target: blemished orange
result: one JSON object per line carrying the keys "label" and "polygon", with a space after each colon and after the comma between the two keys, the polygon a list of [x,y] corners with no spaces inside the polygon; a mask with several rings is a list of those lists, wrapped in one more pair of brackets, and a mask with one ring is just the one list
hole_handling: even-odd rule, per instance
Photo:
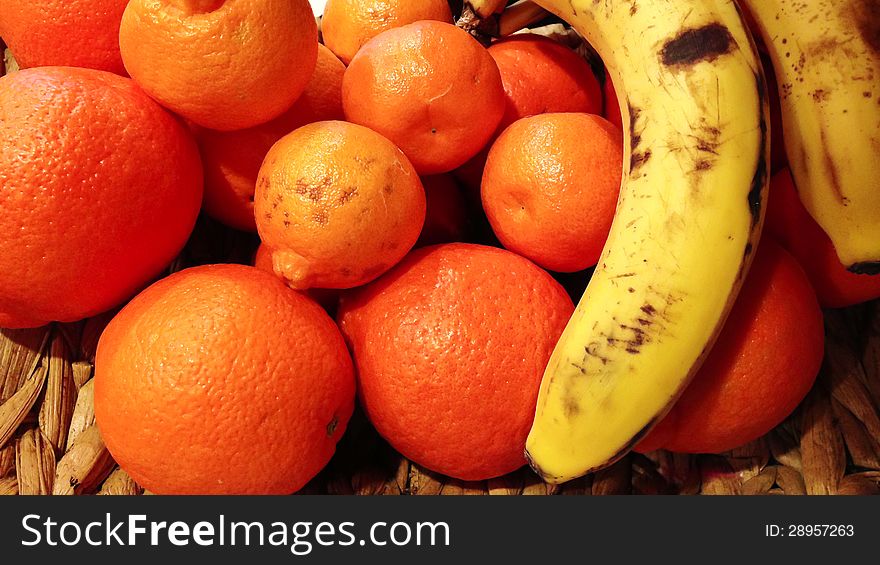
{"label": "blemished orange", "polygon": [[618,128],[599,116],[580,113],[540,114],[517,121],[500,136],[490,151],[482,182],[482,200],[485,211],[495,233],[505,247],[530,259],[542,267],[559,272],[580,271],[596,264],[606,241],[615,214],[621,181],[623,152]]}
{"label": "blemished orange", "polygon": [[[307,296],[314,300],[326,310],[332,314],[335,313],[340,297],[340,291],[335,289],[324,289],[312,288],[302,292]],[[271,249],[264,244],[260,244],[254,255],[252,263],[254,267],[276,276],[273,262]]]}
{"label": "blemished orange", "polygon": [[660,449],[688,453],[719,453],[731,450],[761,437],[783,421],[800,403],[812,387],[821,365],[824,352],[824,329],[822,312],[808,279],[794,258],[770,238],[764,238],[760,243],[754,263],[726,324],[703,366],[670,412],[637,447],[637,451],[644,452]]}
{"label": "blemished orange", "polygon": [[299,490],[328,463],[354,409],[355,385],[351,358],[334,321],[315,302],[287,288],[281,280],[255,268],[241,265],[211,265],[184,270],[158,282],[137,296],[111,321],[99,340],[95,364],[95,414],[102,436],[112,456],[137,483],[157,494],[288,494]]}
{"label": "blemished orange", "polygon": [[131,0],[123,14],[119,39],[122,57],[127,71],[144,90],[163,105],[192,122],[204,127],[226,131],[248,128],[276,118],[291,106],[302,93],[313,74],[317,56],[317,26],[308,0],[167,0]]}
{"label": "blemished orange", "polygon": [[[590,65],[572,49],[556,41],[539,35],[519,34],[497,42],[487,49],[498,65],[506,96],[506,106],[505,113],[493,137],[500,135],[506,128],[519,119],[545,113],[576,112],[602,114],[602,92]],[[468,187],[478,193],[487,157],[493,140],[490,140],[478,154],[455,171],[456,177]]]}
{"label": "blemished orange", "polygon": [[306,124],[318,121],[340,120],[344,117],[341,98],[342,78],[346,69],[343,63],[324,46],[319,45],[316,69],[306,89],[289,110],[277,118],[265,124],[242,130],[225,132],[200,128],[197,133],[205,174],[205,187],[204,210],[211,216],[229,226],[242,231],[257,231],[254,216],[254,194],[258,173],[264,159],[270,148],[285,135]]}
{"label": "blemished orange", "polygon": [[[0,35],[11,50],[20,68],[48,66],[71,66],[96,69],[121,74],[125,74],[118,43],[120,21],[128,0],[0,0]],[[73,39],[78,43],[72,46]]]}
{"label": "blemished orange", "polygon": [[347,293],[342,299],[338,320],[355,359],[361,404],[377,431],[405,457],[435,472],[465,480],[482,480],[510,473],[525,464],[524,445],[535,411],[539,386],[546,363],[574,308],[570,298],[555,280],[528,260],[502,249],[455,243],[417,249],[394,269],[370,285]]}
{"label": "blemished orange", "polygon": [[383,31],[422,20],[434,20],[452,23],[453,17],[447,0],[328,0],[325,6],[322,21],[322,34],[324,43],[347,65],[365,43]]}
{"label": "blemished orange", "polygon": [[69,322],[82,319],[117,306],[143,288],[169,264],[185,244],[195,224],[202,197],[202,174],[197,147],[187,127],[148,97],[132,80],[103,71],[69,67],[42,67],[15,72],[0,79],[0,295],[0,325],[11,327],[37,326],[53,321]]}
{"label": "blemished orange", "polygon": [[466,32],[451,24],[434,21],[422,21],[383,32],[365,44],[351,62],[343,80],[343,102],[346,119],[377,131],[400,147],[421,175],[430,175],[448,172],[460,166],[479,152],[492,136],[502,117],[505,106],[504,91],[497,65],[484,47]]}
{"label": "blemished orange", "polygon": [[601,114],[603,97],[600,85],[587,61],[570,48],[554,40],[536,34],[518,34],[492,44],[488,49],[499,68],[507,98],[505,114],[500,125],[501,130],[520,119],[544,113],[578,112],[596,114]]}
{"label": "blemished orange", "polygon": [[841,308],[880,298],[880,276],[861,275],[849,272],[841,262],[829,237],[809,214],[801,202],[796,190],[790,170],[785,168],[772,177],[765,228],[766,232],[777,240],[798,260],[810,279],[824,308]]}
{"label": "blemished orange", "polygon": [[469,212],[468,204],[462,191],[450,174],[422,177],[426,198],[426,216],[422,232],[417,242],[416,247],[463,241],[468,229]]}
{"label": "blemished orange", "polygon": [[307,125],[282,138],[268,153],[259,174],[255,197],[255,212],[258,231],[263,242],[272,249],[274,271],[296,289],[321,288],[344,289],[362,285],[376,278],[403,258],[417,241],[425,220],[425,193],[419,177],[403,153],[390,141],[368,128],[342,121],[327,121]]}

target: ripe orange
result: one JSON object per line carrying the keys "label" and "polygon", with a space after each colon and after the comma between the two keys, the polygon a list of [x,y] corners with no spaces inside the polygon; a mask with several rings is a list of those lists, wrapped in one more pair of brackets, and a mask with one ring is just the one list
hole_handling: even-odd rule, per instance
{"label": "ripe orange", "polygon": [[0,324],[7,326],[38,326],[51,321],[74,321],[105,311],[129,298],[161,272],[185,244],[194,225],[202,197],[201,167],[196,145],[186,128],[139,89],[131,80],[107,72],[69,67],[43,67],[20,71],[0,78]]}
{"label": "ripe orange", "polygon": [[823,306],[830,308],[840,308],[880,298],[880,276],[859,275],[849,272],[841,263],[830,239],[803,206],[798,195],[789,169],[784,169],[772,177],[766,224],[766,231],[784,246],[801,264],[811,281]]}
{"label": "ripe orange", "polygon": [[365,43],[383,31],[422,20],[434,20],[452,23],[453,19],[447,0],[328,0],[325,5],[322,22],[322,32],[324,43],[347,65]]}
{"label": "ripe orange", "polygon": [[288,109],[304,90],[314,71],[317,54],[317,26],[308,0],[168,0],[131,0],[122,17],[119,41],[125,67],[135,81],[160,103],[194,123],[211,129],[232,130],[248,128],[275,118]]}
{"label": "ripe orange", "polygon": [[384,137],[364,127],[344,122],[330,121],[307,125],[284,137],[270,150],[260,171],[256,191],[255,209],[257,225],[262,241],[271,248],[275,272],[284,277],[293,288],[351,288],[371,281],[402,259],[415,243],[423,226],[425,215],[425,195],[419,177],[402,152]]}
{"label": "ripe orange", "polygon": [[538,390],[546,363],[574,308],[570,298],[555,280],[529,261],[505,250],[468,244],[449,244],[418,249],[382,278],[343,297],[338,318],[356,361],[361,403],[378,432],[404,456],[433,471],[466,480],[480,480],[507,474],[525,464],[524,444],[534,416]]}
{"label": "ripe orange", "polygon": [[90,68],[121,74],[125,73],[119,49],[119,35],[120,19],[129,0],[0,0],[0,36],[10,48],[21,68],[48,66],[70,66]]}
{"label": "ripe orange", "polygon": [[468,206],[462,191],[451,175],[437,175],[422,178],[426,199],[426,217],[422,232],[416,244],[417,247],[462,241],[467,230],[468,218]]}
{"label": "ripe orange", "polygon": [[447,172],[462,165],[484,146],[499,124],[505,108],[503,87],[497,65],[484,47],[466,32],[450,24],[434,21],[422,21],[383,32],[365,44],[351,62],[343,81],[343,103],[347,119],[377,131],[400,147],[420,174],[429,175]]}
{"label": "ripe orange", "polygon": [[495,233],[505,247],[532,260],[542,267],[559,272],[580,271],[596,264],[606,241],[615,213],[622,173],[622,149],[617,128],[599,116],[578,113],[538,115],[515,122],[501,135],[490,151],[482,184],[482,199],[484,208]]}
{"label": "ripe orange", "polygon": [[[578,112],[600,114],[602,110],[602,93],[597,80],[589,64],[577,53],[563,44],[538,35],[520,34],[494,43],[488,50],[498,66],[506,96],[506,107],[504,116],[495,133],[493,140],[515,121],[523,118],[545,113]],[[487,157],[492,143],[491,139],[478,154],[455,172],[456,177],[469,188],[478,193]]]}
{"label": "ripe orange", "polygon": [[795,259],[770,238],[763,238],[744,287],[718,340],[702,368],[672,410],[638,446],[637,451],[645,452],[661,448],[677,452],[696,453],[718,453],[735,448],[764,435],[784,420],[804,398],[812,386],[821,365],[824,349],[823,315],[809,281]]}
{"label": "ripe orange", "polygon": [[490,46],[488,51],[498,65],[507,97],[505,114],[499,127],[501,131],[519,119],[544,113],[577,112],[602,114],[602,93],[600,85],[587,61],[570,48],[546,37],[532,34],[519,34],[497,42]]}
{"label": "ripe orange", "polygon": [[158,282],[136,297],[109,324],[99,340],[95,365],[95,413],[104,441],[116,461],[142,486],[159,494],[288,494],[300,489],[328,463],[353,411],[355,387],[351,360],[336,325],[316,303],[284,286],[280,280],[255,268],[239,265],[215,265],[184,270]]}
{"label": "ripe orange", "polygon": [[262,162],[272,145],[285,135],[306,124],[318,121],[344,119],[341,97],[342,79],[346,67],[325,46],[319,45],[316,69],[305,91],[285,113],[270,122],[248,129],[229,132],[201,129],[197,133],[205,171],[205,192],[204,209],[210,215],[228,226],[245,231],[257,231],[254,216],[254,195],[257,178]]}

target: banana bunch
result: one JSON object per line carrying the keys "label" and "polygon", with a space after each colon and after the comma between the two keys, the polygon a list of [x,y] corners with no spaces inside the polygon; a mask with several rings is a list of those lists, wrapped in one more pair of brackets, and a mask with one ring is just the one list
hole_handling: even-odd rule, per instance
{"label": "banana bunch", "polygon": [[802,202],[832,240],[843,264],[856,273],[880,275],[880,0],[739,0],[752,15],[769,52],[778,81],[787,153],[791,169]]}
{"label": "banana bunch", "polygon": [[627,452],[671,408],[711,348],[741,287],[760,235],[768,178],[769,147],[766,87],[757,52],[735,4],[726,0],[535,0],[537,4],[568,22],[591,43],[605,62],[618,89],[626,131],[624,179],[616,216],[605,250],[587,290],[556,347],[542,380],[536,415],[525,449],[531,465],[547,482],[564,482],[612,463]]}

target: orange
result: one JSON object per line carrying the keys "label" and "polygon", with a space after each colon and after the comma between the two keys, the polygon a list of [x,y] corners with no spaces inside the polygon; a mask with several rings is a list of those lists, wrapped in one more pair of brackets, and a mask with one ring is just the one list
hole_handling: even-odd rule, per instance
{"label": "orange", "polygon": [[284,137],[271,148],[260,171],[256,191],[255,214],[261,239],[272,251],[274,270],[295,289],[322,288],[351,288],[371,281],[402,259],[415,243],[423,226],[425,215],[425,195],[419,177],[402,152],[384,137],[364,127],[344,122],[330,121],[307,125]]}
{"label": "orange", "polygon": [[197,148],[187,128],[153,101],[129,79],[102,71],[64,67],[39,67],[0,77],[0,324],[7,326],[38,326],[51,321],[76,321],[119,305],[156,277],[181,250],[194,226],[202,196],[202,176]]}
{"label": "orange", "polygon": [[645,452],[661,448],[676,452],[697,453],[719,453],[733,449],[762,436],[779,424],[796,408],[810,390],[820,368],[824,350],[824,329],[822,312],[809,281],[795,259],[771,239],[763,238],[752,268],[723,331],[700,371],[671,411],[637,447],[638,451]]}
{"label": "orange", "polygon": [[789,169],[785,168],[772,178],[765,230],[785,247],[798,260],[810,279],[822,305],[829,308],[845,307],[880,298],[880,277],[850,273],[839,259],[830,239],[803,206],[798,195]]}
{"label": "orange", "polygon": [[434,21],[422,21],[383,32],[365,44],[351,62],[343,80],[343,103],[347,119],[379,132],[401,148],[421,175],[430,175],[452,171],[477,154],[490,138],[501,120],[505,106],[503,87],[497,65],[484,47],[466,32],[451,24]]}
{"label": "orange", "polygon": [[596,264],[606,241],[615,213],[622,173],[622,152],[619,129],[599,116],[579,113],[544,114],[520,120],[504,131],[490,151],[482,183],[483,206],[494,231],[505,247],[532,260],[543,267],[558,272],[580,271]]}
{"label": "orange", "polygon": [[[506,96],[506,107],[504,116],[493,138],[497,138],[506,128],[519,119],[545,113],[576,112],[600,114],[602,109],[602,93],[597,80],[589,64],[573,50],[558,42],[539,35],[519,34],[494,43],[488,50],[498,66]],[[469,188],[478,192],[488,153],[491,146],[491,140],[478,154],[455,172],[457,178]]]}
{"label": "orange", "polygon": [[10,48],[21,68],[45,66],[72,66],[90,68],[121,74],[125,73],[119,49],[119,33],[120,21],[128,0],[0,0],[0,36]]}
{"label": "orange", "polygon": [[468,244],[449,244],[418,249],[382,278],[343,297],[338,320],[355,358],[361,403],[378,432],[404,456],[433,471],[464,480],[482,480],[512,472],[526,463],[523,447],[534,416],[540,382],[551,353],[573,310],[573,303],[558,282],[528,260],[501,249]]}
{"label": "orange", "polygon": [[[313,288],[302,292],[307,296],[314,300],[326,310],[331,313],[335,313],[341,293],[337,290],[331,289],[321,289]],[[268,273],[275,275],[271,251],[266,245],[260,244],[255,253],[253,260],[253,266]]]}
{"label": "orange", "polygon": [[202,129],[197,134],[205,171],[205,192],[204,209],[210,215],[228,226],[245,231],[256,231],[253,202],[257,177],[264,158],[274,143],[297,128],[316,121],[335,120],[344,118],[341,98],[342,78],[346,68],[326,47],[319,45],[316,69],[304,92],[291,108],[273,121],[248,129],[230,132]]}
{"label": "orange", "polygon": [[127,71],[149,94],[163,105],[194,123],[211,129],[232,130],[248,128],[275,118],[288,109],[303,92],[314,71],[317,54],[317,26],[308,0],[131,0],[123,14],[119,38],[122,57]]}
{"label": "orange", "polygon": [[416,246],[421,247],[429,245],[462,241],[467,231],[468,217],[468,206],[463,193],[451,175],[437,175],[422,178],[426,199],[426,216],[423,229]]}
{"label": "orange", "polygon": [[602,114],[602,90],[590,66],[585,59],[568,47],[543,36],[531,34],[519,34],[497,42],[490,46],[488,51],[498,65],[507,98],[505,114],[499,128],[504,129],[519,119],[544,113],[577,112]]}
{"label": "orange", "polygon": [[95,364],[95,413],[103,439],[114,458],[141,486],[160,494],[287,494],[299,490],[328,463],[352,413],[355,395],[352,362],[334,321],[313,301],[286,288],[280,280],[258,269],[240,265],[215,265],[183,270],[149,287],[128,304],[109,324],[99,340]]}
{"label": "orange", "polygon": [[447,0],[328,0],[325,5],[322,22],[322,32],[324,43],[347,65],[365,43],[383,31],[422,20],[434,20],[452,23],[452,14]]}

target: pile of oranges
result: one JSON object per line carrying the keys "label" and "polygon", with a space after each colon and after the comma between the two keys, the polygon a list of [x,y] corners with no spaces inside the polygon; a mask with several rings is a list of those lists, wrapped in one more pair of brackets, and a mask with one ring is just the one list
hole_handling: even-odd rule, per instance
{"label": "pile of oranges", "polygon": [[[292,493],[304,486],[328,463],[358,402],[381,436],[405,456],[431,470],[466,480],[488,479],[519,469],[545,365],[580,296],[561,273],[587,273],[598,262],[613,219],[625,156],[614,88],[577,52],[555,40],[527,32],[484,45],[457,26],[447,0],[328,0],[320,28],[307,0],[98,0],[82,2],[0,0],[0,34],[23,69],[0,78],[0,327],[17,328],[79,320],[122,306],[101,336],[95,364],[95,412],[103,438],[114,458],[140,484],[155,493]],[[774,178],[768,234],[726,330],[699,376],[670,414],[638,448],[721,452],[757,438],[779,423],[806,395],[818,371],[824,339],[820,306],[839,307],[880,296],[880,285],[849,276],[793,194],[787,170]],[[235,230],[258,233],[261,243],[253,265],[205,265],[160,278],[187,242],[200,211]],[[66,38],[75,32],[84,48],[68,49]]]}

